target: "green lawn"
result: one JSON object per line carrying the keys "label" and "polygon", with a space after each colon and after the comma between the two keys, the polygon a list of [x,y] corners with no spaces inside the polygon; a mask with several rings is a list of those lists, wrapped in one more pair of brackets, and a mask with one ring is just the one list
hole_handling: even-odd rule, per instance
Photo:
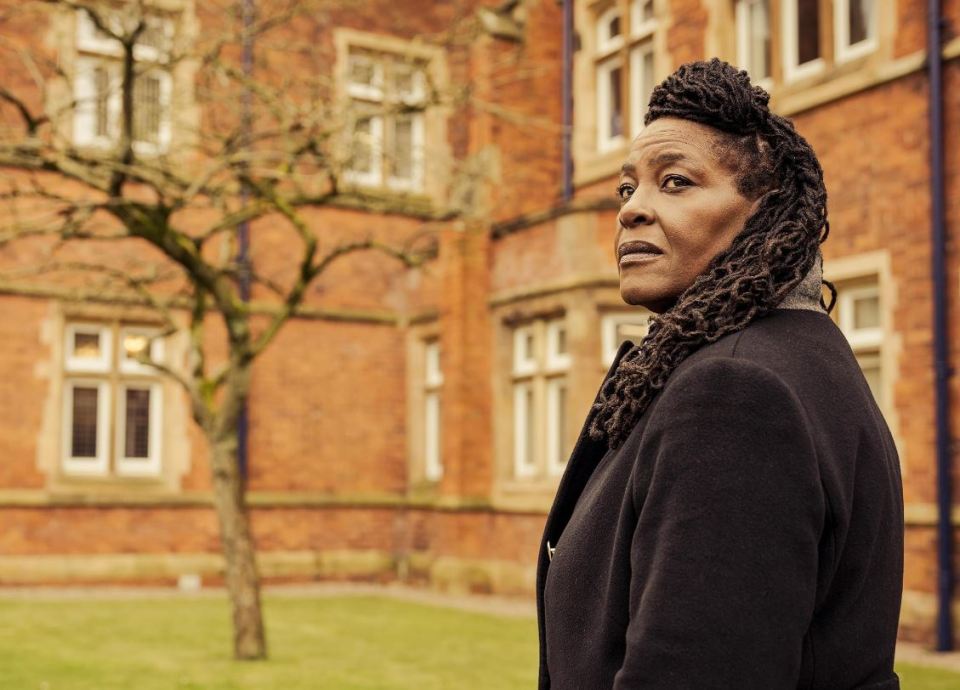
{"label": "green lawn", "polygon": [[[266,663],[230,661],[226,603],[213,598],[75,601],[4,600],[0,602],[0,688],[7,690],[278,690],[430,689],[529,690],[536,684],[536,627],[533,619],[505,618],[373,597],[268,597],[265,606],[272,657]],[[960,675],[903,665],[900,669],[906,690],[943,690],[960,687]]]}

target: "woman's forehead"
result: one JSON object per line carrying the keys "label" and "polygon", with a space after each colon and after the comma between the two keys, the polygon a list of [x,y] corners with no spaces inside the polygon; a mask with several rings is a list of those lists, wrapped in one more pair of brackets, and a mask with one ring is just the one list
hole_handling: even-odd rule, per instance
{"label": "woman's forehead", "polygon": [[718,130],[695,122],[674,118],[662,118],[652,122],[644,128],[631,144],[626,167],[653,167],[679,161],[684,161],[695,164],[708,165],[719,163],[715,154]]}

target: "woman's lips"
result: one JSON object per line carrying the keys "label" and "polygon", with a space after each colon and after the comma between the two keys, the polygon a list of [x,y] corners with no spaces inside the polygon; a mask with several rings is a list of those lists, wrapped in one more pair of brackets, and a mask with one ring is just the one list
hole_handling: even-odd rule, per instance
{"label": "woman's lips", "polygon": [[624,255],[620,260],[618,265],[623,266],[648,263],[660,258],[663,254],[653,253],[633,253]]}
{"label": "woman's lips", "polygon": [[648,263],[655,260],[664,254],[658,247],[650,243],[642,241],[629,241],[619,245],[617,252],[620,266],[636,264]]}

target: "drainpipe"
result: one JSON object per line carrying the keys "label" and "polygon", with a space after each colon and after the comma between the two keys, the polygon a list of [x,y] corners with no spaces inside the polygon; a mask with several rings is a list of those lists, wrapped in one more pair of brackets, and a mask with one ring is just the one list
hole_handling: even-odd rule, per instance
{"label": "drainpipe", "polygon": [[937,651],[949,651],[953,649],[951,607],[953,584],[951,504],[952,500],[950,423],[949,408],[949,373],[948,353],[946,259],[943,127],[941,0],[928,0],[928,20],[927,59],[929,90],[930,151],[932,210],[931,240],[934,318],[935,402],[938,524],[937,538],[938,550],[938,592]]}
{"label": "drainpipe", "polygon": [[[243,220],[238,227],[238,251],[236,259],[239,269],[239,290],[242,301],[249,302],[251,290],[249,245],[250,241],[250,232],[249,221]],[[241,64],[244,77],[251,78],[253,71],[253,42],[254,0],[243,0],[242,9],[242,49]],[[248,439],[249,435],[248,398],[243,402],[238,419],[237,428],[237,458],[241,479],[245,486],[248,475],[249,455]],[[252,107],[250,90],[245,86],[241,95],[241,134],[245,147],[248,143],[252,124]],[[245,206],[249,198],[249,191],[244,184],[241,189],[241,204]]]}
{"label": "drainpipe", "polygon": [[573,0],[562,0],[562,11],[563,15],[562,28],[562,167],[562,200],[564,204],[569,203],[573,195],[573,165],[571,145],[573,118],[572,74],[573,34]]}

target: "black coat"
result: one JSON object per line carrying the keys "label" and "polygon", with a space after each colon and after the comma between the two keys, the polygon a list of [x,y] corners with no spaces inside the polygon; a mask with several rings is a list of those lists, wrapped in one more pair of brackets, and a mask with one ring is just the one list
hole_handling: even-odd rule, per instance
{"label": "black coat", "polygon": [[[815,311],[779,310],[696,352],[679,366],[619,449],[610,451],[581,432],[547,520],[538,566],[537,596],[540,637],[540,689],[777,690],[799,688],[892,690],[900,687],[892,666],[902,589],[903,515],[900,467],[892,439],[846,339],[827,315]],[[546,544],[556,547],[551,561]]]}

